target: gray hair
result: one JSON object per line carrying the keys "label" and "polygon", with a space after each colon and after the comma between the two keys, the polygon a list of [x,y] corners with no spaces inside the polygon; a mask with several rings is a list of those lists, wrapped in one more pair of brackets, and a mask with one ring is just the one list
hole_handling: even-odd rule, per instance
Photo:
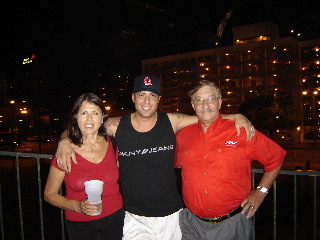
{"label": "gray hair", "polygon": [[219,95],[217,97],[221,99],[222,97],[221,93],[221,89],[213,82],[207,80],[203,80],[199,81],[197,84],[196,83],[190,91],[189,89],[188,95],[192,100],[193,95],[200,89],[205,86],[207,86],[211,87],[217,91],[215,92]]}

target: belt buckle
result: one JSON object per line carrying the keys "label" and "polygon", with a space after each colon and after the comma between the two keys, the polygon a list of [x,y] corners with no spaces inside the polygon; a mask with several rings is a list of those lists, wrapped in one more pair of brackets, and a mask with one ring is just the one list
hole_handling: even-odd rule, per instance
{"label": "belt buckle", "polygon": [[216,217],[209,220],[209,222],[213,224],[213,223],[217,223],[217,221],[219,218],[220,217]]}

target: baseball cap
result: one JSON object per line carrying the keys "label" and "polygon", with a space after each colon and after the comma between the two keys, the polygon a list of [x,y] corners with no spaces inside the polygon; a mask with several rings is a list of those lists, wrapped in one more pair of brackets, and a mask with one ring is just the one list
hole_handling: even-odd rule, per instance
{"label": "baseball cap", "polygon": [[150,75],[140,75],[136,77],[134,81],[133,93],[136,93],[142,91],[147,91],[152,92],[158,95],[162,95],[160,93],[160,80],[158,77]]}

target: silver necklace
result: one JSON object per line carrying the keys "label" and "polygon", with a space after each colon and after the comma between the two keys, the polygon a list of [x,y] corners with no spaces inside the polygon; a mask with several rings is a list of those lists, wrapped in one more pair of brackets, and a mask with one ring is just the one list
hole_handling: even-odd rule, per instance
{"label": "silver necklace", "polygon": [[88,140],[88,143],[90,147],[91,147],[93,156],[92,157],[94,161],[95,157],[95,153],[94,148],[96,145],[99,139],[99,135],[97,138],[96,144],[95,142],[92,146]]}

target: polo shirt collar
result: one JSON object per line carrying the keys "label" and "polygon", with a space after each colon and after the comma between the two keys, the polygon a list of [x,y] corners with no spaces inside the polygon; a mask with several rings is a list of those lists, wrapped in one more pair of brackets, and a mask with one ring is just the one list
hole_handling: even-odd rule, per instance
{"label": "polo shirt collar", "polygon": [[[219,114],[216,120],[208,127],[207,132],[210,131],[210,132],[213,131],[218,130],[221,126],[221,124],[223,120],[221,114]],[[202,132],[202,129],[200,121],[198,119],[198,127]]]}

